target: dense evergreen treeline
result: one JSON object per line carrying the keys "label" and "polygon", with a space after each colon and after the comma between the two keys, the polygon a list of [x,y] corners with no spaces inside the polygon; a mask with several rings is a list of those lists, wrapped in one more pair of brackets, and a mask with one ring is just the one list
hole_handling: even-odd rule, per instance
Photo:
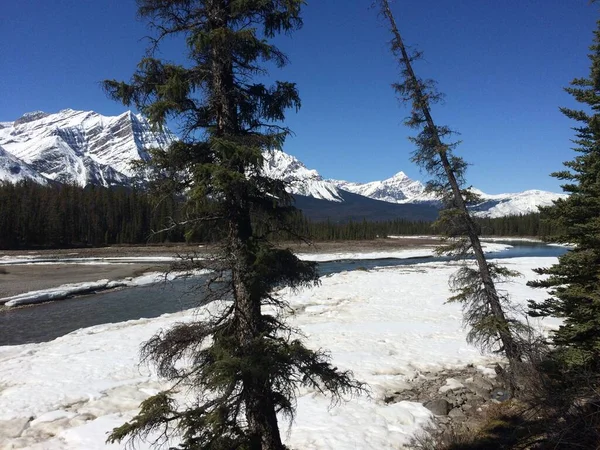
{"label": "dense evergreen treeline", "polygon": [[[22,182],[18,184],[0,184],[0,248],[9,249],[14,248],[88,246],[176,242],[183,242],[187,240],[199,242],[213,242],[221,236],[211,225],[198,226],[186,235],[183,229],[175,227],[167,232],[156,234],[152,231],[164,229],[182,214],[177,202],[172,199],[155,200],[149,194],[137,190],[122,188],[109,189],[91,186],[84,189],[76,186],[64,185],[43,186],[32,182]],[[363,221],[346,223],[324,222],[313,222],[297,214],[288,227],[299,235],[307,236],[316,241],[373,239],[392,235],[419,235],[436,234],[431,223],[423,221],[412,222],[404,219],[380,222]],[[555,234],[559,231],[554,223],[541,221],[538,213],[527,215],[478,220],[484,235],[507,236],[545,236]],[[287,239],[291,235],[280,232],[278,239]]]}
{"label": "dense evergreen treeline", "polygon": [[76,186],[66,185],[43,186],[32,182],[23,182],[16,184],[5,183],[0,186],[0,248],[62,247],[77,246],[96,246],[153,241],[182,240],[184,235],[173,231],[168,234],[157,237],[152,236],[151,230],[161,228],[160,224],[175,214],[176,202],[164,200],[158,203],[153,202],[147,194],[134,190],[123,188],[108,189],[90,186],[84,189]]}
{"label": "dense evergreen treeline", "polygon": [[542,219],[539,213],[531,213],[531,214],[493,218],[479,218],[475,220],[481,228],[481,234],[484,236],[527,236],[543,238],[549,236],[557,234],[561,231],[561,226],[555,222]]}

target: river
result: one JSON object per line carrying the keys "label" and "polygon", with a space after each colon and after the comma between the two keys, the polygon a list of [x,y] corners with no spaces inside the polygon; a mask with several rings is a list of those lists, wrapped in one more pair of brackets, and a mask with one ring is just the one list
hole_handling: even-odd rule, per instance
{"label": "river", "polygon": [[[41,304],[23,308],[8,309],[0,312],[0,345],[14,345],[49,341],[78,329],[106,323],[113,323],[136,319],[157,317],[166,313],[172,313],[199,306],[202,301],[202,277],[191,279],[181,279],[155,285],[118,290]],[[319,270],[322,276],[350,270],[407,265],[449,260],[444,257],[420,257],[403,259],[391,258],[330,261],[319,263]],[[505,250],[489,254],[488,258],[545,257],[558,257],[567,251],[565,247],[551,246],[541,243],[508,240],[502,242],[513,246]]]}

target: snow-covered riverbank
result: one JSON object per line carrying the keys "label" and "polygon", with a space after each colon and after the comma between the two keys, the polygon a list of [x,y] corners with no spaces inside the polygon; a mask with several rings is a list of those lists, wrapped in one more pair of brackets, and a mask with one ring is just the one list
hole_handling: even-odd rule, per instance
{"label": "snow-covered riverbank", "polygon": [[[142,286],[189,275],[185,273],[170,272],[166,275],[162,272],[151,272],[141,276],[112,279],[104,279],[74,283],[62,284],[48,288],[29,291],[9,296],[3,296],[0,292],[0,305],[11,307],[66,299],[76,295],[91,294],[112,289]],[[163,264],[178,261],[176,257],[137,257],[67,258],[63,257],[50,259],[39,255],[16,255],[11,257],[0,257],[0,266],[44,265],[48,264],[57,265],[61,264],[94,266],[117,265],[139,263],[156,263]],[[434,256],[434,248],[417,248],[410,249],[363,252],[343,252],[316,254],[299,254],[300,259],[322,262],[342,260],[371,260],[384,258],[407,259]],[[500,251],[511,248],[510,244],[486,243],[483,248],[487,253]],[[205,271],[195,271],[192,275],[196,276],[207,272]]]}
{"label": "snow-covered riverbank", "polygon": [[[298,400],[298,414],[286,437],[287,444],[296,449],[400,449],[429,419],[429,412],[421,404],[405,402],[388,405],[382,400],[387,393],[399,389],[417,370],[486,363],[494,359],[465,344],[465,332],[462,328],[460,306],[444,304],[448,296],[447,279],[456,268],[444,263],[424,264],[365,271],[344,272],[322,278],[322,286],[296,293],[282,292],[295,310],[289,320],[302,330],[310,347],[330,349],[334,364],[341,368],[353,370],[357,378],[368,383],[372,390],[371,395],[354,399],[330,409],[329,400],[314,392],[302,392]],[[104,444],[107,432],[134,415],[139,402],[162,387],[152,369],[139,364],[139,345],[159,330],[175,323],[205,317],[210,311],[205,307],[198,310],[115,324],[102,325],[76,331],[50,342],[0,348],[0,448],[61,449],[88,449],[123,448]],[[528,288],[524,283],[533,277],[532,268],[552,264],[556,258],[517,258],[501,262],[525,275],[504,287],[523,304],[528,298],[541,299],[546,293]],[[137,448],[149,448],[149,444],[140,444]]]}
{"label": "snow-covered riverbank", "polygon": [[[351,251],[311,254],[312,253],[299,253],[298,256],[300,259],[321,262],[340,260],[361,260],[390,258],[403,259],[427,257],[431,257],[435,255],[435,251],[436,245],[427,247],[406,249],[390,250],[368,251]],[[493,243],[483,243],[483,248],[486,253],[499,252],[511,248],[511,245],[499,243]]]}

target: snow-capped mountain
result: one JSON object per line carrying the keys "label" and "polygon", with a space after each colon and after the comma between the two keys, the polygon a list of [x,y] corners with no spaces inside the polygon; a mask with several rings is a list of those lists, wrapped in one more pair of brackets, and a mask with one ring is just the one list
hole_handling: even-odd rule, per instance
{"label": "snow-capped mountain", "polygon": [[492,218],[531,213],[538,212],[539,207],[552,205],[554,201],[560,198],[566,198],[567,194],[561,194],[538,190],[529,190],[518,193],[494,194],[487,194],[479,190],[472,188],[472,191],[480,196],[483,201],[471,208],[475,216]]}
{"label": "snow-capped mountain", "polygon": [[[437,204],[438,200],[434,194],[426,191],[423,183],[411,179],[402,171],[390,178],[382,181],[376,181],[365,183],[354,183],[337,180],[327,180],[339,188],[351,192],[374,199],[385,201],[390,203],[407,204],[427,203]],[[472,187],[473,192],[479,195],[482,201],[470,208],[476,216],[493,218],[514,215],[526,214],[537,212],[540,206],[550,206],[554,200],[565,197],[567,195],[538,190],[530,190],[518,193],[494,194],[487,194]]]}
{"label": "snow-capped mountain", "polygon": [[316,170],[307,168],[304,164],[294,157],[280,150],[273,150],[264,154],[265,162],[263,168],[263,173],[267,176],[274,179],[279,179],[287,182],[291,193],[326,200],[342,203],[343,199],[336,185],[328,181],[324,180]]}
{"label": "snow-capped mountain", "polygon": [[[127,112],[115,117],[104,116],[92,111],[78,111],[67,109],[54,114],[39,112],[29,113],[14,122],[5,122],[0,124],[0,144],[7,153],[28,165],[38,176],[50,180],[81,185],[96,184],[106,186],[127,184],[134,174],[130,166],[131,161],[149,158],[147,150],[156,147],[163,148],[176,138],[169,132],[153,132],[149,124],[142,116]],[[22,177],[36,179],[25,172]],[[0,179],[8,179],[0,174]]]}
{"label": "snow-capped mountain", "polygon": [[421,182],[410,179],[404,172],[399,172],[392,177],[382,181],[376,181],[365,183],[361,183],[349,182],[341,180],[327,180],[331,183],[341,189],[357,194],[374,199],[394,203],[410,203],[431,202],[436,200],[435,196],[431,193],[425,191],[425,187]]}

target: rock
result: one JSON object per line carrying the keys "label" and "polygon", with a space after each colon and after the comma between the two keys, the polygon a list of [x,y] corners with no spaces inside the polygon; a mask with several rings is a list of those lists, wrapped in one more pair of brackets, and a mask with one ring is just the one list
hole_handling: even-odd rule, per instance
{"label": "rock", "polygon": [[9,438],[15,438],[19,437],[28,426],[31,418],[17,418],[19,419],[6,420],[0,421],[0,441]]}
{"label": "rock", "polygon": [[435,399],[428,402],[423,405],[435,415],[444,416],[448,415],[451,409],[451,404],[445,399]]}
{"label": "rock", "polygon": [[506,401],[510,398],[510,394],[508,390],[500,389],[495,389],[491,394],[491,398],[500,402]]}
{"label": "rock", "polygon": [[472,384],[480,389],[490,391],[494,388],[494,382],[488,378],[487,378],[480,376],[475,376],[477,377],[473,377],[473,379]]}
{"label": "rock", "polygon": [[500,401],[505,398],[508,391],[504,388],[502,378],[489,378],[494,376],[494,368],[477,366],[455,369],[448,369],[437,372],[422,372],[411,378],[407,387],[396,387],[396,392],[387,394],[386,402],[394,403],[403,400],[416,401],[422,404],[434,414],[433,421],[438,430],[432,434],[438,436],[447,431],[454,431],[465,428],[471,430],[477,430],[481,424],[481,416],[487,407]]}
{"label": "rock", "polygon": [[448,414],[449,417],[455,421],[465,421],[467,418],[465,414],[461,409],[457,408],[451,410]]}
{"label": "rock", "polygon": [[488,401],[491,397],[490,390],[481,388],[477,386],[472,386],[472,391],[476,396],[480,397],[483,401]]}
{"label": "rock", "polygon": [[468,392],[465,396],[467,402],[474,402],[480,400],[484,400],[479,398],[479,396],[472,392]]}

